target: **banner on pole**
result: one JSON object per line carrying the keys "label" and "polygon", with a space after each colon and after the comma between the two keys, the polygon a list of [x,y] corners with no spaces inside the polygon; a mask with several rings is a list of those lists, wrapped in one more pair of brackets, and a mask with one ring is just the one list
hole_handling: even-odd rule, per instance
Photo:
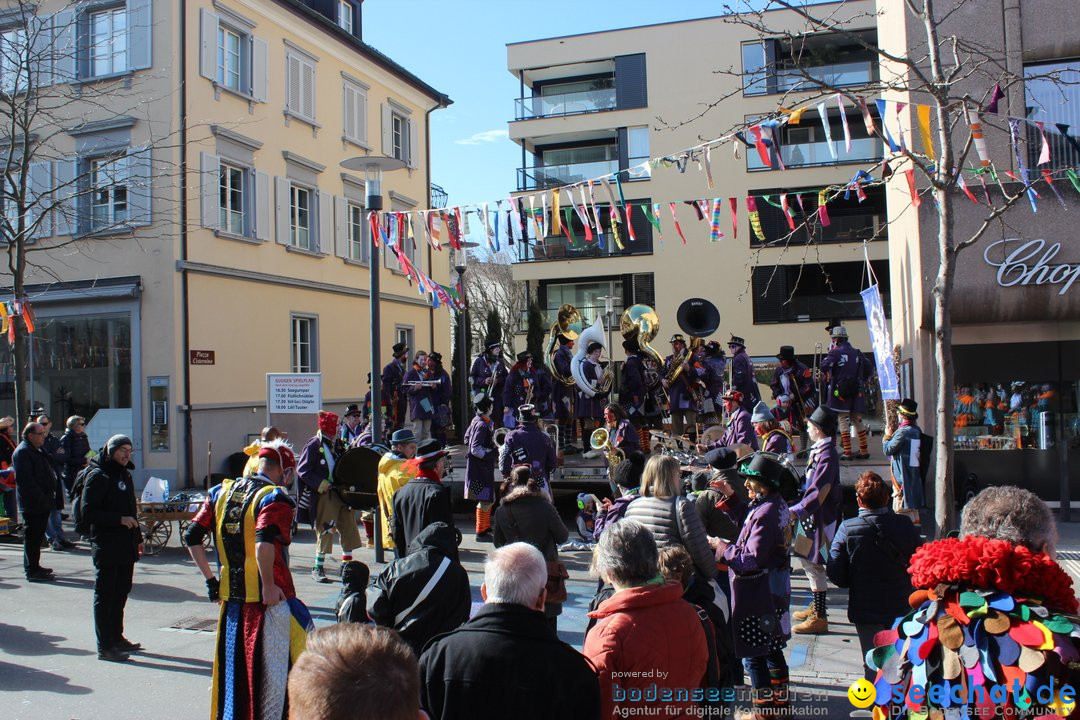
{"label": "banner on pole", "polygon": [[878,285],[874,284],[860,293],[862,298],[878,374],[882,400],[900,400],[897,374],[893,359],[891,338],[882,305]]}

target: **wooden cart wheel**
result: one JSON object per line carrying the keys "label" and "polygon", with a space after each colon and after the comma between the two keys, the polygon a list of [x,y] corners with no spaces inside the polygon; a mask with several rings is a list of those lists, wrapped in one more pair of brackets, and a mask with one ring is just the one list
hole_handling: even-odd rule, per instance
{"label": "wooden cart wheel", "polygon": [[143,518],[140,523],[143,536],[144,550],[145,554],[150,555],[154,555],[166,546],[171,536],[172,529],[170,522]]}
{"label": "wooden cart wheel", "polygon": [[[207,552],[211,552],[215,550],[215,545],[212,533],[206,533],[203,538],[202,543]],[[188,528],[191,524],[192,521],[188,520],[180,520],[178,523],[178,532],[179,530],[181,541],[186,534]]]}

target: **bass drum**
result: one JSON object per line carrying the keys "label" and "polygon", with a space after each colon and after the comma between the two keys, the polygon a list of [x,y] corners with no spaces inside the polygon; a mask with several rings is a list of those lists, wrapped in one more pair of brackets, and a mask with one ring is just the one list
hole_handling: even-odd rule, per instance
{"label": "bass drum", "polygon": [[347,450],[336,462],[333,473],[333,489],[339,496],[343,502],[354,509],[368,509],[374,507],[377,503],[378,468],[382,455],[376,450],[370,447],[358,447]]}

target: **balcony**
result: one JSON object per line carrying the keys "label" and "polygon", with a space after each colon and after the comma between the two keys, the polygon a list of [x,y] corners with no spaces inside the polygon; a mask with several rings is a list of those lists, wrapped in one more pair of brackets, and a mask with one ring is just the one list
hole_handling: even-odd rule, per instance
{"label": "balcony", "polygon": [[812,67],[779,69],[770,74],[764,69],[753,72],[749,72],[744,75],[744,95],[775,94],[796,91],[810,91],[826,87],[846,87],[867,85],[877,79],[877,64],[870,61],[855,61]]}
{"label": "balcony", "polygon": [[548,165],[519,168],[517,186],[519,191],[524,191],[555,188],[584,181],[604,175],[615,173],[619,170],[618,160],[614,159],[590,162],[585,162],[563,165]]}
{"label": "balcony", "polygon": [[516,243],[517,256],[514,262],[528,262],[550,260],[564,260],[619,257],[652,254],[651,232],[647,238],[641,236],[641,228],[635,227],[637,238],[636,243],[631,243],[623,226],[620,230],[624,247],[621,251],[615,244],[613,236],[609,231],[604,233],[604,244],[602,248],[595,235],[592,242],[584,241],[580,228],[575,229],[576,242],[572,243],[564,236],[546,238],[544,244],[537,244],[531,237],[529,243]]}
{"label": "balcony", "polygon": [[[846,148],[846,144],[842,138],[831,143],[836,153],[835,159],[830,151],[828,142],[815,142],[783,145],[781,155],[786,168],[810,167],[856,163],[875,162],[883,158],[883,148],[881,140],[876,138],[858,138],[852,140],[850,152]],[[756,151],[748,148],[746,154],[748,171],[770,170]]]}
{"label": "balcony", "polygon": [[547,117],[557,117],[598,112],[616,109],[616,89],[613,87],[600,89],[542,95],[515,99],[515,120],[523,120]]}

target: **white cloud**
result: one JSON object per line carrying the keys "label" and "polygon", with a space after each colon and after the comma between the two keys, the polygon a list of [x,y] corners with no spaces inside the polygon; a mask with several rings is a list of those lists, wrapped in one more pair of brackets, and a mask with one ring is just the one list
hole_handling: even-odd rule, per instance
{"label": "white cloud", "polygon": [[497,129],[495,130],[489,130],[476,133],[467,138],[455,140],[455,144],[464,145],[478,145],[488,143],[493,143],[508,137],[508,131],[504,129]]}

